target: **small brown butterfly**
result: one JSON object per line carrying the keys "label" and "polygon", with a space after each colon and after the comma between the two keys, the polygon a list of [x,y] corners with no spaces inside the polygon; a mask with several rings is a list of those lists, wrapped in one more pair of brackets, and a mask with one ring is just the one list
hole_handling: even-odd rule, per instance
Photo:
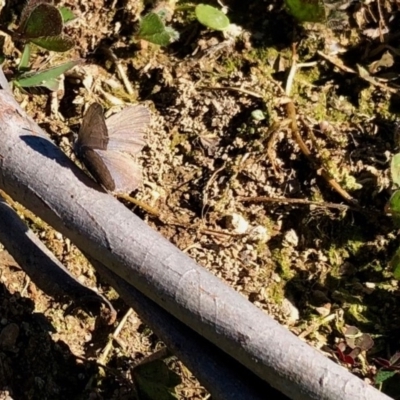
{"label": "small brown butterfly", "polygon": [[142,179],[139,167],[131,155],[138,154],[145,144],[143,136],[146,129],[150,122],[150,112],[146,107],[139,105],[127,107],[120,112],[105,120],[102,105],[93,102],[88,109],[83,119],[74,148],[77,155],[94,178],[106,189],[115,193],[129,193],[137,188]]}

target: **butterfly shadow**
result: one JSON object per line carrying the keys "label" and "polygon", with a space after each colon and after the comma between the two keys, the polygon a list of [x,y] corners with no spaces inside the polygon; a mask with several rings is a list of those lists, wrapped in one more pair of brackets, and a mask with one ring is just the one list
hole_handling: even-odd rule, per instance
{"label": "butterfly shadow", "polygon": [[81,169],[69,158],[54,144],[49,140],[43,137],[32,135],[21,135],[20,137],[22,141],[32,149],[42,155],[54,161],[58,164],[65,168],[69,169],[80,181],[90,188],[96,190],[100,192],[107,193],[100,185],[91,178]]}

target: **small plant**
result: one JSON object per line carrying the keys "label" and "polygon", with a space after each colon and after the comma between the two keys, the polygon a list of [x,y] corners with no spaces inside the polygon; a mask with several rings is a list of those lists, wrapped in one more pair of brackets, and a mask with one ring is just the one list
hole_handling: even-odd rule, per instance
{"label": "small plant", "polygon": [[81,63],[81,60],[73,60],[48,69],[32,72],[27,72],[20,75],[12,81],[16,86],[24,88],[41,87],[45,87],[50,90],[54,91],[58,90],[59,84],[58,86],[59,77],[67,71],[77,65]]}
{"label": "small plant", "polygon": [[[392,180],[395,185],[397,189],[393,193],[386,207],[386,211],[392,216],[394,223],[398,226],[400,226],[400,188],[400,169],[400,153],[397,153],[392,159],[390,168],[391,172]],[[395,279],[400,280],[400,248],[398,248],[395,254],[391,260],[390,264],[392,268]]]}
{"label": "small plant", "polygon": [[151,362],[140,365],[134,368],[133,374],[138,391],[141,394],[146,398],[152,400],[161,400],[159,399],[171,400],[178,399],[174,389],[181,383],[180,377],[174,372],[170,370],[162,360],[156,360]]}
{"label": "small plant", "polygon": [[215,8],[211,6],[204,4],[197,4],[195,11],[196,17],[199,22],[210,29],[222,31],[228,28],[230,24],[230,20],[222,11]]}
{"label": "small plant", "polygon": [[397,374],[398,376],[400,373],[400,352],[397,352],[388,360],[381,358],[375,358],[376,363],[382,367],[378,371],[375,380],[375,385],[380,385]]}
{"label": "small plant", "polygon": [[371,349],[374,345],[374,341],[369,334],[363,333],[355,326],[347,326],[344,330],[344,339],[337,344],[336,348],[336,352],[338,357],[342,362],[353,366],[356,362],[356,359],[362,354],[366,352]]}
{"label": "small plant", "polygon": [[15,42],[23,43],[23,48],[21,58],[12,81],[16,86],[26,88],[41,86],[48,88],[50,90],[57,90],[58,86],[58,77],[69,69],[81,62],[80,60],[71,61],[45,70],[31,71],[31,54],[32,50],[31,45],[34,44],[49,51],[64,52],[70,49],[74,46],[74,42],[72,38],[63,34],[64,24],[76,18],[70,9],[63,7],[59,9],[43,0],[28,0],[22,11],[18,28],[12,31],[0,26],[0,29],[9,34]]}
{"label": "small plant", "polygon": [[[154,11],[145,15],[140,22],[139,31],[136,36],[138,38],[162,46],[166,46],[175,41],[179,38],[179,33],[171,27],[166,26],[166,21],[171,12],[162,7],[158,7]],[[199,4],[195,7],[194,5],[187,5],[177,8],[180,10],[193,10],[197,21],[208,28],[219,31],[225,31],[230,25],[230,20],[222,11],[214,7],[204,4]]]}
{"label": "small plant", "polygon": [[137,36],[139,38],[158,45],[162,46],[166,46],[179,38],[179,33],[172,28],[165,25],[165,13],[160,11],[158,12],[152,12],[144,16],[140,22],[140,27]]}
{"label": "small plant", "polygon": [[326,13],[325,6],[323,0],[285,0],[285,5],[289,13],[296,19],[300,22],[326,22]]}
{"label": "small plant", "polygon": [[54,6],[46,3],[35,0],[29,0],[26,4],[22,12],[19,26],[17,30],[11,33],[14,40],[23,42],[27,44],[33,43],[45,49],[53,51],[62,52],[71,49],[74,45],[73,39],[62,33],[65,21],[64,16],[68,20],[72,19],[70,10],[64,8],[62,12]]}

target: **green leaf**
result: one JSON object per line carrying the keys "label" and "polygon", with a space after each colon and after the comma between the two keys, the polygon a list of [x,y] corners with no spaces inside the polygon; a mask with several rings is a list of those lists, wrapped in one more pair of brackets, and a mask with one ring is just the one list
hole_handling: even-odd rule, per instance
{"label": "green leaf", "polygon": [[28,39],[49,36],[59,36],[62,32],[63,26],[63,22],[61,14],[59,10],[55,7],[49,4],[43,3],[45,4],[40,4],[32,11],[27,20],[25,25],[23,26],[19,32],[24,39]]}
{"label": "green leaf", "polygon": [[60,6],[59,11],[61,14],[64,25],[65,24],[77,18],[73,13],[72,10],[67,7],[61,7]]}
{"label": "green leaf", "polygon": [[375,380],[375,384],[380,384],[392,377],[398,372],[394,371],[384,371],[380,370],[376,375]]}
{"label": "green leaf", "polygon": [[152,362],[140,365],[134,369],[134,375],[139,391],[147,398],[153,400],[176,400],[175,387],[181,383],[179,376],[168,368],[164,362],[160,360],[157,360]]}
{"label": "green leaf", "polygon": [[299,21],[302,22],[326,22],[326,13],[324,4],[323,0],[285,0],[285,4],[287,8],[289,13]]}
{"label": "green leaf", "polygon": [[61,81],[60,77],[56,78],[51,78],[47,80],[42,82],[41,87],[44,87],[48,89],[53,92],[55,92],[59,90]]}
{"label": "green leaf", "polygon": [[20,23],[19,28],[20,30],[25,26],[26,22],[34,9],[39,5],[44,3],[48,4],[48,0],[27,0],[22,10],[22,11],[20,19]]}
{"label": "green leaf", "polygon": [[228,17],[221,11],[211,6],[204,4],[197,4],[195,11],[196,17],[199,22],[209,28],[215,30],[223,31],[229,26],[230,22]]}
{"label": "green leaf", "polygon": [[33,39],[30,39],[31,42],[47,50],[60,52],[64,52],[70,50],[75,44],[72,38],[66,35],[58,35],[60,36],[41,37]]}
{"label": "green leaf", "polygon": [[21,24],[19,28],[16,32],[16,39],[20,39],[31,42],[48,50],[62,52],[69,50],[74,46],[74,41],[69,37],[62,34],[64,20],[69,20],[75,17],[69,9],[64,7],[61,11],[42,0],[30,0],[25,7],[21,19]]}
{"label": "green leaf", "polygon": [[252,118],[257,121],[265,120],[265,114],[261,111],[263,110],[255,109],[257,110],[253,110],[251,114]]}
{"label": "green leaf", "polygon": [[396,190],[392,195],[389,201],[390,212],[395,215],[400,215],[400,190]]}
{"label": "green leaf", "polygon": [[395,184],[400,187],[400,153],[396,154],[395,154],[391,161],[390,172],[391,170],[392,179]]}
{"label": "green leaf", "polygon": [[52,91],[51,87],[54,87],[54,80],[58,78],[62,74],[82,62],[82,60],[74,60],[48,69],[43,71],[26,74],[23,75],[16,80],[16,85],[23,87],[33,87],[42,86],[47,87]]}
{"label": "green leaf", "polygon": [[29,43],[26,43],[24,47],[20,62],[18,67],[18,71],[27,71],[29,68],[29,64],[31,49]]}
{"label": "green leaf", "polygon": [[390,261],[390,263],[389,263],[393,271],[394,278],[397,280],[400,280],[400,248],[399,248],[394,255]]}
{"label": "green leaf", "polygon": [[394,192],[389,200],[388,204],[386,205],[385,210],[390,214],[391,214],[394,224],[398,227],[400,227],[400,190],[398,190]]}
{"label": "green leaf", "polygon": [[178,38],[179,36],[178,32],[171,28],[165,27],[164,23],[158,14],[154,13],[149,13],[142,18],[140,25],[139,31],[137,36],[142,39],[161,46],[166,46]]}

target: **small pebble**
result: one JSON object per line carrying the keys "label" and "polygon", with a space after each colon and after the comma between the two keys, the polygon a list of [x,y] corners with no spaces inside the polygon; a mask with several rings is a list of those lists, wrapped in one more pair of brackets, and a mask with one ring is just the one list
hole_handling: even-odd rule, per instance
{"label": "small pebble", "polygon": [[317,307],[316,309],[317,313],[323,317],[329,316],[331,308],[331,304],[329,303],[328,303],[321,307]]}
{"label": "small pebble", "polygon": [[55,239],[60,240],[62,240],[63,237],[61,233],[59,232],[55,232],[54,237],[55,235]]}
{"label": "small pebble", "polygon": [[268,230],[263,226],[260,225],[250,228],[248,235],[248,240],[254,242],[261,242],[265,243],[269,241],[271,238],[271,236]]}
{"label": "small pebble", "polygon": [[296,233],[293,229],[291,229],[285,233],[283,241],[283,245],[289,247],[295,247],[297,246],[299,241],[298,237]]}
{"label": "small pebble", "polygon": [[287,324],[291,325],[295,323],[299,318],[299,311],[298,309],[289,299],[285,298],[282,303],[282,310],[287,318]]}
{"label": "small pebble", "polygon": [[227,216],[226,217],[226,222],[228,229],[232,229],[235,233],[240,234],[244,234],[247,230],[249,226],[249,222],[248,221],[244,219],[244,217],[239,214],[235,213],[232,214]]}

